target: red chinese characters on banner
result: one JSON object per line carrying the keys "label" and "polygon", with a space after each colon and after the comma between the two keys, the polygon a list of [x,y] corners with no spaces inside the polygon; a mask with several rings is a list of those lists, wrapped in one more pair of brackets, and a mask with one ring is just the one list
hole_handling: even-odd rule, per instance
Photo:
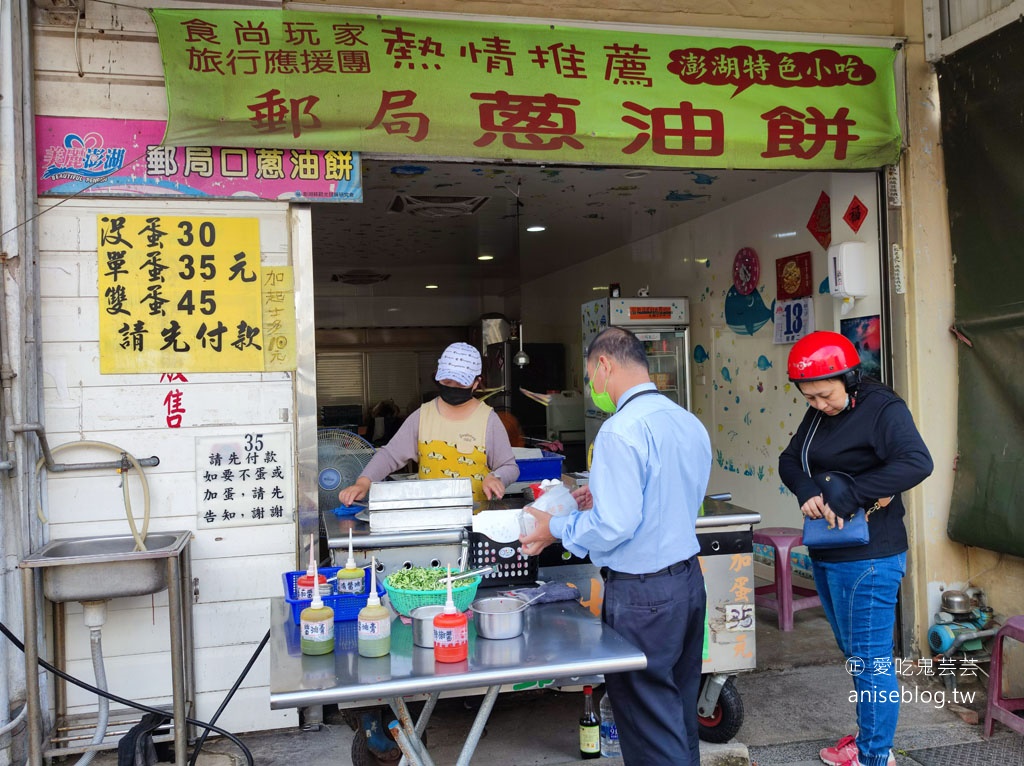
{"label": "red chinese characters on banner", "polygon": [[463,58],[467,58],[474,63],[483,63],[488,74],[496,72],[509,77],[514,75],[513,59],[517,54],[511,48],[511,41],[507,39],[496,36],[482,39],[479,47],[475,41],[461,47],[460,54]]}
{"label": "red chinese characters on banner", "polygon": [[607,52],[606,57],[606,63],[604,79],[614,84],[637,85],[644,87],[652,87],[653,82],[651,77],[647,75],[647,67],[650,60],[649,50],[637,44],[626,46],[616,43],[604,48]]}
{"label": "red chinese characters on banner", "polygon": [[382,126],[389,135],[403,135],[413,142],[421,142],[429,133],[430,120],[424,113],[407,111],[401,112],[395,110],[407,109],[413,105],[417,94],[409,89],[399,91],[383,91],[380,107],[371,123],[365,127],[367,131]]}
{"label": "red chinese characters on banner", "polygon": [[321,121],[313,112],[313,107],[320,101],[319,97],[311,95],[296,99],[282,99],[280,90],[272,89],[257,96],[262,100],[247,107],[254,115],[250,120],[256,130],[267,133],[279,132],[290,127],[293,138],[299,138],[304,128],[317,130],[321,125]]}
{"label": "red chinese characters on banner", "polygon": [[[400,68],[404,66],[410,69],[414,69],[418,66],[423,69],[433,68],[438,71],[441,67],[441,62],[436,60],[444,57],[441,43],[429,36],[422,38],[417,38],[415,34],[397,26],[392,29],[382,29],[386,46],[386,53],[394,58],[394,68]],[[415,61],[418,56],[420,61]]]}
{"label": "red chinese characters on banner", "polygon": [[540,69],[550,69],[556,74],[566,79],[587,79],[586,70],[584,66],[584,52],[571,44],[557,43],[545,48],[536,46],[528,52],[531,56],[531,60]]}
{"label": "red chinese characters on banner", "polygon": [[849,129],[856,123],[846,117],[850,110],[841,107],[833,118],[828,118],[819,110],[813,107],[807,107],[807,114],[787,107],[779,107],[760,116],[768,122],[768,136],[766,149],[760,156],[768,158],[791,156],[801,159],[807,159],[817,156],[828,143],[833,144],[833,157],[838,160],[846,159],[849,142],[858,140],[859,136],[852,134]]}
{"label": "red chinese characters on banner", "polygon": [[876,72],[858,57],[824,49],[811,52],[780,52],[768,50],[756,50],[748,46],[736,46],[729,48],[716,48],[710,49],[692,48],[670,51],[668,71],[678,76],[681,81],[688,84],[732,85],[736,87],[735,95],[754,85],[765,85],[777,87],[831,87],[847,85],[868,85],[876,79]]}
{"label": "red chinese characters on banner", "polygon": [[582,143],[574,137],[576,130],[576,116],[572,107],[581,104],[578,100],[558,97],[550,93],[541,96],[513,95],[505,91],[498,91],[493,93],[470,93],[472,99],[483,102],[479,106],[480,124],[484,134],[473,143],[481,147],[490,145],[500,132],[505,146],[516,149],[535,149],[546,150],[559,149],[565,146],[575,149],[583,149]]}
{"label": "red chinese characters on banner", "polygon": [[363,74],[371,72],[368,52],[355,47],[368,45],[363,36],[365,26],[358,24],[332,24],[330,32],[334,48],[325,46],[321,30],[311,22],[285,22],[281,31],[285,47],[272,47],[271,35],[264,22],[245,21],[234,23],[234,48],[222,49],[216,24],[195,18],[181,24],[186,30],[186,42],[197,44],[186,49],[189,70],[209,74],[254,76],[273,74]]}
{"label": "red chinese characters on banner", "polygon": [[[691,102],[680,102],[678,108],[648,108],[633,102],[624,102],[622,106],[648,119],[642,119],[628,115],[621,118],[624,122],[641,131],[629,145],[622,149],[623,154],[636,153],[650,141],[653,153],[665,155],[696,156],[719,156],[724,152],[725,131],[723,115],[716,110],[706,110],[694,109]],[[673,127],[668,126],[671,120]]]}

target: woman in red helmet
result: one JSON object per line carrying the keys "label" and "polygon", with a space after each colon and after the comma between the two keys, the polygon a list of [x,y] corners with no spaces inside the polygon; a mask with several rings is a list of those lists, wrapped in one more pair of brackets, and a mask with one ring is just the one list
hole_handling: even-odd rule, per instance
{"label": "woman in red helmet", "polygon": [[[894,766],[892,746],[898,718],[900,692],[892,655],[897,593],[906,569],[907,535],[903,519],[905,511],[900,494],[922,482],[933,470],[933,462],[904,401],[889,386],[861,375],[859,355],[851,341],[836,332],[814,332],[795,343],[788,358],[788,374],[810,406],[779,462],[781,480],[796,496],[804,517],[825,518],[835,527],[857,510],[878,503],[879,509],[869,516],[869,543],[849,547],[808,549],[817,590],[837,642],[854,678],[858,732],[819,752],[821,760],[830,766]],[[812,476],[824,471],[840,471],[854,478],[847,490],[826,500]]]}

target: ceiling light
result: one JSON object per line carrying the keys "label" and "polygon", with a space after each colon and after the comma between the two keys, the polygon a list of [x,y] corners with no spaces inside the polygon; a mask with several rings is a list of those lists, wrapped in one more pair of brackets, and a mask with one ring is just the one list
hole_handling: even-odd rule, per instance
{"label": "ceiling light", "polygon": [[624,173],[624,177],[628,179],[634,179],[643,177],[649,174],[650,172],[649,170],[635,169]]}
{"label": "ceiling light", "polygon": [[592,287],[593,292],[594,291],[603,291],[608,290],[608,286],[606,285],[599,285],[601,286],[596,286]]}
{"label": "ceiling light", "polygon": [[401,310],[397,307],[389,307],[388,309],[387,307],[387,312],[397,312]]}
{"label": "ceiling light", "polygon": [[542,225],[531,225],[526,228],[526,232],[542,232],[546,230],[546,227]]}
{"label": "ceiling light", "polygon": [[426,286],[425,284],[425,289],[438,289],[439,286],[435,284],[427,284]]}
{"label": "ceiling light", "polygon": [[494,259],[494,255],[488,255],[484,254],[479,256],[478,255],[477,260],[482,261],[489,261]]}

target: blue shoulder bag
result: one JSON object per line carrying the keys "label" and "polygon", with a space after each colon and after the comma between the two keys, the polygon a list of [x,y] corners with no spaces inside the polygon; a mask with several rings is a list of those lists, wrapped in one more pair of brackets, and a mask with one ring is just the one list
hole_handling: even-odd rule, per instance
{"label": "blue shoulder bag", "polygon": [[[815,519],[804,517],[802,543],[810,548],[827,549],[831,548],[854,547],[868,544],[870,540],[868,524],[870,514],[881,506],[876,502],[870,509],[858,508],[849,516],[843,518],[843,527],[830,527],[828,522],[824,517]],[[802,449],[802,460],[805,471],[817,485],[826,503],[834,510],[833,501],[852,496],[855,490],[855,481],[851,475],[838,471],[828,471],[813,475],[810,471],[807,457],[810,443],[822,415],[819,411],[809,430]]]}

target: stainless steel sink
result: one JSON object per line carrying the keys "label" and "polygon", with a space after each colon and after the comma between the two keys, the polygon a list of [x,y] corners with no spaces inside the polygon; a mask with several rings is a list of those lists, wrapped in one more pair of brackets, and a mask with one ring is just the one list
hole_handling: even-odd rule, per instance
{"label": "stainless steel sink", "polygon": [[146,551],[135,551],[135,539],[130,535],[83,537],[53,540],[21,561],[19,566],[23,568],[42,568],[43,593],[52,602],[102,600],[151,594],[167,589],[167,559],[180,556],[193,534],[189,531],[152,532],[145,539]]}

